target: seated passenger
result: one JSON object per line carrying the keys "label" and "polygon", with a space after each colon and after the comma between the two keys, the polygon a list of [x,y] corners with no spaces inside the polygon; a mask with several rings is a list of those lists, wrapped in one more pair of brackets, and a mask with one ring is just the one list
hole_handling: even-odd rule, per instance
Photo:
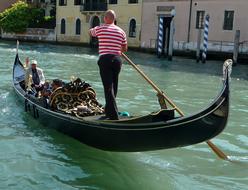
{"label": "seated passenger", "polygon": [[[45,78],[43,72],[43,70],[37,67],[37,62],[36,60],[32,60],[31,63],[31,67],[28,68],[26,72],[25,79],[25,84],[27,88],[29,85],[36,90],[36,92],[35,96],[38,97],[39,93],[43,88],[43,86],[45,82]],[[32,84],[29,84],[30,83]]]}
{"label": "seated passenger", "polygon": [[63,85],[63,84],[62,80],[58,79],[54,79],[52,83],[52,92],[54,92],[58,87],[62,87]]}
{"label": "seated passenger", "polygon": [[55,108],[57,107],[53,104],[54,98],[55,97],[56,97],[58,91],[56,91],[58,88],[63,86],[63,84],[62,80],[58,79],[54,79],[52,82],[51,86],[51,90],[52,94],[51,92],[49,99],[50,108],[53,110],[57,109]]}
{"label": "seated passenger", "polygon": [[41,92],[41,96],[44,97],[48,98],[51,94],[52,92],[52,87],[50,83],[48,82],[50,81],[46,81],[43,86],[43,90]]}
{"label": "seated passenger", "polygon": [[63,86],[63,82],[62,81],[58,79],[54,79],[51,84],[49,81],[46,81],[43,86],[43,90],[41,92],[41,96],[44,97],[48,98],[52,93],[53,92],[59,87],[62,87]]}

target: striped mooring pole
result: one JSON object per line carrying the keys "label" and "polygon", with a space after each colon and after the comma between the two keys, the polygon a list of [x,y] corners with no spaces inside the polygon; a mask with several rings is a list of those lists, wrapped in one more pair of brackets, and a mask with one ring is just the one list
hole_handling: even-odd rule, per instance
{"label": "striped mooring pole", "polygon": [[158,42],[157,49],[157,54],[159,58],[162,54],[163,52],[163,39],[164,33],[163,29],[164,31],[163,22],[164,21],[163,17],[159,17],[159,23],[158,36],[158,40],[157,44]]}
{"label": "striped mooring pole", "polygon": [[202,59],[202,63],[205,63],[206,61],[206,56],[208,45],[208,41],[209,25],[209,20],[210,16],[207,14],[205,18],[204,33],[204,39],[203,46]]}

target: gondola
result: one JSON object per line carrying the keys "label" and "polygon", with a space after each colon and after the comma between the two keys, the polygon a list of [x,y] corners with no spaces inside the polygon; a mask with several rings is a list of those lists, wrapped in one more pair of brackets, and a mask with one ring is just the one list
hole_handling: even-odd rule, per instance
{"label": "gondola", "polygon": [[105,120],[99,119],[101,115],[80,117],[57,111],[45,106],[37,101],[35,97],[27,93],[24,87],[24,82],[25,70],[23,65],[20,60],[17,52],[13,67],[13,86],[19,100],[26,112],[30,113],[33,117],[41,122],[45,127],[51,127],[71,137],[76,139],[85,144],[102,150],[124,152],[148,151],[173,148],[187,146],[207,141],[221,133],[225,128],[227,123],[229,110],[229,77],[231,64],[224,63],[223,70],[223,87],[217,96],[209,106],[195,114],[181,117],[177,116],[174,109],[162,109],[143,116],[124,116],[119,120]]}

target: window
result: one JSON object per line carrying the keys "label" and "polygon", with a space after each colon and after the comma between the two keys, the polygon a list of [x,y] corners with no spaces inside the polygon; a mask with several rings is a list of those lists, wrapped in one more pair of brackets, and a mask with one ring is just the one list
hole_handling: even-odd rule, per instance
{"label": "window", "polygon": [[196,14],[196,29],[203,29],[204,27],[204,23],[205,11],[197,11]]}
{"label": "window", "polygon": [[109,4],[117,4],[117,0],[109,0]]}
{"label": "window", "polygon": [[83,0],[74,0],[74,5],[82,5]]}
{"label": "window", "polygon": [[129,5],[130,4],[134,4],[138,3],[138,0],[128,0]]}
{"label": "window", "polygon": [[80,19],[77,19],[76,22],[76,35],[80,35],[81,33],[81,23]]}
{"label": "window", "polygon": [[233,25],[234,15],[234,11],[225,11],[224,15],[224,19],[223,30],[233,30]]}
{"label": "window", "polygon": [[59,0],[59,6],[66,6],[67,4],[67,0]]}
{"label": "window", "polygon": [[65,34],[66,30],[66,26],[65,19],[62,19],[61,22],[61,34]]}
{"label": "window", "polygon": [[135,38],[136,36],[136,23],[135,19],[131,19],[129,26],[129,37],[131,37]]}

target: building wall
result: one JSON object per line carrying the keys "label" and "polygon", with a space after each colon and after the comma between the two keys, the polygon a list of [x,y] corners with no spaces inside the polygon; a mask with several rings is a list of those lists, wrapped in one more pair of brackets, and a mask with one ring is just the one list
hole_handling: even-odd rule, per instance
{"label": "building wall", "polygon": [[[178,41],[182,41],[186,40],[187,36],[188,21],[189,15],[189,5],[188,1],[178,1],[172,2],[174,1],[147,0],[143,0],[143,6],[142,10],[143,14],[142,20],[141,41],[141,47],[148,48],[154,48],[156,44],[157,37],[158,31],[158,21],[159,15],[168,15],[172,13],[169,11],[169,7],[173,7],[176,11],[176,16],[173,18],[175,22],[175,27],[174,40]],[[168,6],[168,11],[157,11],[157,7],[166,7],[164,8],[165,10]]]}
{"label": "building wall", "polygon": [[[231,42],[234,40],[234,36],[237,29],[241,31],[241,36],[240,40],[243,41],[248,40],[248,13],[247,15],[248,1],[246,0],[234,0],[236,1],[230,0],[202,0],[200,1],[193,1],[192,12],[192,23],[191,27],[192,29],[191,33],[190,38],[191,41],[195,41],[197,34],[197,29],[195,29],[196,13],[197,10],[205,10],[207,14],[208,13],[210,17],[209,28],[209,40],[217,41],[221,40],[222,41],[226,41]],[[225,9],[226,10],[232,10],[234,11],[234,15],[233,30],[229,31],[230,30],[223,30],[224,16]]]}
{"label": "building wall", "polygon": [[[58,6],[58,2],[57,0],[56,17],[56,25],[57,41],[72,42],[86,42],[87,40],[83,38],[86,34],[86,28],[88,28],[88,27],[85,21],[85,16],[81,14],[80,10],[80,6],[76,6],[74,5],[74,1],[70,0],[72,1],[67,1],[67,5],[65,6]],[[76,20],[78,17],[81,21],[81,35],[76,35],[75,29],[76,25]],[[61,34],[61,20],[64,19],[65,19],[66,23],[66,30],[65,34]]]}
{"label": "building wall", "polygon": [[9,33],[3,32],[1,37],[4,39],[16,39],[28,41],[36,41],[47,42],[54,42],[56,39],[56,37],[54,29],[50,29],[36,28],[27,28],[26,32],[24,33]]}
{"label": "building wall", "polygon": [[[246,0],[192,0],[192,5],[191,20],[189,20],[190,10],[190,0],[173,0],[169,1],[155,0],[143,0],[143,6],[142,10],[143,14],[142,21],[141,44],[142,47],[150,48],[154,48],[156,41],[157,37],[158,25],[158,15],[163,13],[157,11],[157,6],[175,6],[176,14],[174,18],[175,24],[174,43],[174,47],[178,48],[179,46],[183,46],[187,49],[195,49],[197,41],[198,35],[198,29],[196,29],[196,11],[205,11],[205,14],[210,14],[209,31],[209,48],[211,48],[211,43],[219,45],[225,43],[231,48],[228,49],[233,49],[233,43],[236,30],[240,30],[241,34],[240,41],[248,41],[248,16],[246,13],[248,5],[248,1]],[[224,16],[225,10],[234,10],[234,15],[233,30],[223,30]],[[187,29],[190,27],[190,30]]]}
{"label": "building wall", "polygon": [[0,12],[2,12],[6,9],[10,7],[11,7],[12,4],[18,1],[19,0],[0,0]]}
{"label": "building wall", "polygon": [[[56,16],[56,22],[57,40],[66,42],[85,43],[90,43],[90,37],[88,31],[92,25],[92,21],[95,16],[99,17],[101,23],[103,23],[103,18],[105,11],[100,11],[80,12],[80,5],[76,6],[73,1],[67,1],[67,6],[59,6],[57,1]],[[115,11],[117,15],[117,25],[121,27],[125,31],[127,35],[128,45],[131,47],[139,47],[140,45],[141,23],[141,19],[142,1],[140,0],[138,4],[128,4],[128,0],[119,0],[117,4],[108,4],[108,9],[111,9]],[[136,37],[128,37],[129,29],[129,23],[131,19],[136,19]],[[81,21],[81,35],[75,35],[76,21],[78,17]],[[63,17],[66,21],[66,34],[61,34],[61,20]]]}
{"label": "building wall", "polygon": [[[128,46],[133,47],[140,47],[141,24],[142,10],[142,0],[137,1],[140,3],[136,4],[128,4],[128,0],[118,0],[118,4],[116,5],[109,5],[108,8],[111,9],[115,11],[117,15],[117,25],[121,27],[126,33],[128,42]],[[135,19],[136,23],[136,37],[129,37],[129,24],[131,19]]]}

